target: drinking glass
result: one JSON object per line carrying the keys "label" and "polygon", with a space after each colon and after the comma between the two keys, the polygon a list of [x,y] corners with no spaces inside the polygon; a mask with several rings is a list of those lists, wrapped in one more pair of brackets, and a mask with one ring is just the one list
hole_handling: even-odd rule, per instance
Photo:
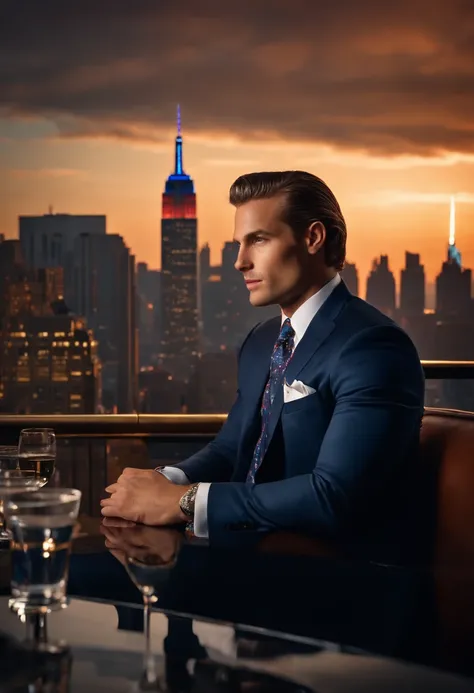
{"label": "drinking glass", "polygon": [[55,470],[56,450],[56,439],[53,429],[47,428],[28,428],[21,430],[18,448],[19,463],[20,469],[30,470],[34,470],[38,477],[42,479],[43,486],[50,480]]}
{"label": "drinking glass", "polygon": [[[43,485],[34,472],[20,470],[15,467],[18,461],[18,452],[16,448],[12,448],[16,451],[15,456],[12,455],[8,457],[6,453],[2,453],[3,457],[0,461],[0,548],[8,548],[10,541],[10,532],[7,530],[5,520],[5,502],[8,497],[15,493],[38,490]],[[7,462],[11,465],[8,469]]]}
{"label": "drinking glass", "polygon": [[155,588],[164,580],[168,580],[170,565],[164,565],[162,559],[157,555],[149,552],[144,555],[136,555],[129,553],[126,557],[125,567],[131,579],[142,594],[144,609],[144,625],[145,647],[143,658],[144,671],[140,686],[140,690],[152,690],[156,691],[165,690],[157,672],[155,658],[152,651],[150,626],[152,605],[158,601],[158,596]]}
{"label": "drinking glass", "polygon": [[[0,471],[11,470],[17,468],[18,464],[18,448],[11,446],[0,446]],[[0,493],[0,545],[9,542],[9,535],[5,527],[3,512],[3,500]]]}
{"label": "drinking glass", "polygon": [[119,558],[124,565],[132,581],[142,594],[144,609],[144,627],[145,645],[143,659],[144,670],[139,686],[140,690],[167,691],[164,681],[163,672],[158,673],[154,656],[152,651],[150,625],[152,605],[158,601],[158,597],[163,587],[169,580],[172,570],[176,564],[182,539],[179,532],[165,528],[148,527],[139,525],[130,527],[110,526],[113,520],[105,519],[109,522],[104,521],[103,531],[108,538],[108,546],[113,545],[123,559]]}
{"label": "drinking glass", "polygon": [[8,526],[12,534],[11,546],[12,564],[11,590],[13,599],[9,605],[20,613],[36,611],[48,612],[67,605],[66,588],[73,531],[79,512],[81,493],[78,489],[42,488],[33,494],[24,493],[12,495],[6,503],[5,510]]}

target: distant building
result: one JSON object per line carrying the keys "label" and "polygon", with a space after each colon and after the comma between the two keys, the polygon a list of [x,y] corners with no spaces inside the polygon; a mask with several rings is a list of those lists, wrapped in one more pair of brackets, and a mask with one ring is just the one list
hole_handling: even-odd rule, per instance
{"label": "distant building", "polygon": [[81,234],[74,242],[74,252],[71,306],[74,312],[85,317],[88,326],[93,330],[99,346],[99,353],[102,364],[102,387],[103,405],[106,412],[130,413],[137,408],[138,336],[137,332],[135,259],[121,236],[114,234],[101,235],[95,234]]}
{"label": "distant building", "polygon": [[184,172],[180,114],[178,108],[178,122],[175,146],[175,170],[167,179],[162,200],[162,236],[161,240],[162,274],[162,312],[163,328],[160,354],[163,368],[183,381],[188,379],[197,360],[199,352],[197,250],[197,233],[196,198],[193,180]]}
{"label": "distant building", "polygon": [[207,281],[211,273],[210,252],[210,247],[207,242],[201,249],[199,256],[199,278],[201,286]]}
{"label": "distant building", "polygon": [[425,277],[424,266],[420,264],[420,255],[408,252],[405,253],[405,268],[401,270],[400,293],[400,310],[402,315],[410,317],[421,316],[424,314],[425,306]]}
{"label": "distant building", "polygon": [[395,312],[396,304],[395,279],[393,273],[389,270],[388,256],[382,255],[379,260],[375,259],[373,263],[372,270],[369,275],[367,281],[366,300],[388,316],[393,316]]}
{"label": "distant building", "polygon": [[451,202],[450,227],[450,234],[447,252],[447,260],[443,262],[440,274],[436,277],[436,314],[443,320],[467,318],[471,316],[472,308],[472,270],[463,268],[461,254],[455,243],[455,213],[454,198]]}
{"label": "distant building", "polygon": [[27,267],[34,269],[56,267],[63,267],[65,272],[65,299],[68,304],[72,306],[71,297],[72,266],[74,258],[74,248],[76,240],[83,234],[106,236],[106,215],[89,215],[55,214],[51,209],[50,213],[40,216],[19,216],[19,235],[22,252]]}
{"label": "distant building", "polygon": [[151,367],[141,369],[139,375],[139,413],[169,414],[174,414],[187,413],[188,387],[186,383],[173,377],[172,374],[159,367]]}
{"label": "distant building", "polygon": [[340,273],[341,276],[348,288],[351,293],[356,296],[359,296],[359,282],[358,273],[356,265],[346,262],[343,269]]}
{"label": "distant building", "polygon": [[237,384],[237,354],[233,352],[203,354],[201,357],[190,382],[189,395],[189,412],[202,414],[225,413],[229,412],[236,398]]}
{"label": "distant building", "polygon": [[157,270],[149,270],[147,263],[138,263],[136,279],[137,289],[137,319],[139,338],[139,368],[147,367],[157,363],[160,349],[162,323],[161,314],[161,272]]}
{"label": "distant building", "polygon": [[85,329],[82,322],[69,315],[38,315],[12,316],[3,332],[3,347],[1,375],[0,408],[3,412],[22,414],[41,414],[96,413],[100,394],[100,363],[97,357],[97,344],[90,331]]}

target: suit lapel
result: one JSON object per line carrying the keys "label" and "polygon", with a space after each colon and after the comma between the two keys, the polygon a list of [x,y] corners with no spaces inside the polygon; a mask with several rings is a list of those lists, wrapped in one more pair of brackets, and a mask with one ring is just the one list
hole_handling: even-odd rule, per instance
{"label": "suit lapel", "polygon": [[233,480],[245,480],[254,448],[261,430],[261,422],[260,411],[262,402],[263,392],[269,376],[271,355],[281,327],[281,318],[277,317],[264,323],[256,329],[255,337],[257,344],[250,357],[250,367],[247,367],[248,377],[247,389],[249,402],[243,426],[243,435],[240,446],[240,453],[237,467],[233,476]]}
{"label": "suit lapel", "polygon": [[[334,329],[336,317],[352,295],[342,280],[326,300],[309,325],[301,341],[297,346],[285,372],[285,378],[288,383],[293,382],[304,367],[326,340]],[[283,408],[284,400],[282,387],[278,391],[273,402],[269,424],[269,437],[267,449],[268,450]]]}

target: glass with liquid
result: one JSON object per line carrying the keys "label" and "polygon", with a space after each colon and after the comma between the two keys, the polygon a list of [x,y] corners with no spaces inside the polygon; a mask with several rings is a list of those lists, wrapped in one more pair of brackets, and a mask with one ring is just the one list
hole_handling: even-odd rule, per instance
{"label": "glass with liquid", "polygon": [[6,457],[4,453],[0,461],[0,548],[8,548],[10,541],[10,533],[7,529],[5,519],[5,502],[11,495],[22,492],[29,492],[38,490],[43,484],[34,472],[21,470],[15,467],[18,461],[18,453],[15,447],[16,455],[8,457],[10,468],[6,468]]}
{"label": "glass with liquid", "polygon": [[38,611],[47,612],[66,605],[66,590],[72,537],[80,506],[81,492],[76,489],[43,488],[32,494],[23,493],[12,495],[5,504],[5,510],[8,526],[11,532],[12,573],[11,584],[12,598],[11,607],[21,612]]}
{"label": "glass with liquid", "polygon": [[47,428],[30,428],[21,430],[18,451],[18,460],[20,469],[24,470],[33,471],[42,481],[43,486],[51,479],[55,471],[56,451],[56,438],[53,429]]}

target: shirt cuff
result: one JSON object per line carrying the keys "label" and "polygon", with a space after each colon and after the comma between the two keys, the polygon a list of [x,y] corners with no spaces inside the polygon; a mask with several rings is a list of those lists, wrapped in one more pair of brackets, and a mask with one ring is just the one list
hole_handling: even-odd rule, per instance
{"label": "shirt cuff", "polygon": [[199,538],[208,538],[209,534],[208,527],[208,497],[211,484],[209,483],[200,483],[195,497],[194,516],[194,535]]}
{"label": "shirt cuff", "polygon": [[180,485],[186,485],[191,484],[187,476],[184,471],[176,467],[170,466],[166,466],[158,472],[165,476],[168,480],[175,484]]}

